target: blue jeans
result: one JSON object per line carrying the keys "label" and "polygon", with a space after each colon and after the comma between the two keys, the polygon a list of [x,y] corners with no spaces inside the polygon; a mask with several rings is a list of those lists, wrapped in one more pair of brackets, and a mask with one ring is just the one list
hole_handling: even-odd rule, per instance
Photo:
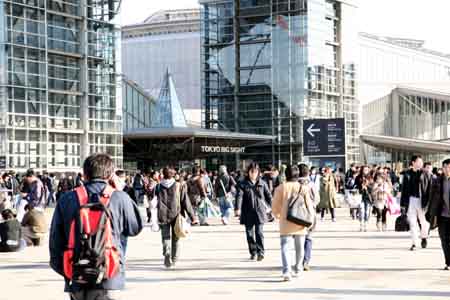
{"label": "blue jeans", "polygon": [[308,234],[305,239],[305,243],[304,252],[305,250],[304,256],[303,265],[308,265],[311,259],[312,253],[312,243],[313,245],[312,237]]}
{"label": "blue jeans", "polygon": [[370,202],[362,201],[360,205],[360,222],[368,222],[371,212],[372,204],[368,203]]}
{"label": "blue jeans", "polygon": [[290,275],[292,266],[292,255],[290,247],[291,241],[293,239],[295,246],[295,263],[294,268],[299,272],[303,271],[303,267],[300,267],[303,262],[304,257],[305,239],[305,235],[280,235],[281,248],[282,264],[282,269],[283,275]]}
{"label": "blue jeans", "polygon": [[229,218],[231,214],[232,206],[229,202],[226,197],[219,197],[219,204],[222,218],[229,219]]}

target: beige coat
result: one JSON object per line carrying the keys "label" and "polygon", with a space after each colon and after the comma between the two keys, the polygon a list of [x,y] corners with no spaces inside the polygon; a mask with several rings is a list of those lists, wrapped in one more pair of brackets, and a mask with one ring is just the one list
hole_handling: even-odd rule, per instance
{"label": "beige coat", "polygon": [[272,211],[274,215],[279,221],[280,235],[307,235],[307,228],[303,226],[295,224],[291,222],[287,221],[288,202],[292,195],[299,191],[300,185],[298,182],[285,182],[276,188],[274,196],[272,203]]}

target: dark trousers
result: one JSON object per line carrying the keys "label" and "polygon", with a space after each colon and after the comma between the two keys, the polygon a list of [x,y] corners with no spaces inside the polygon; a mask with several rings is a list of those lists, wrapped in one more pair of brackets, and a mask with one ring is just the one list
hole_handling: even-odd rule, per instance
{"label": "dark trousers", "polygon": [[450,266],[450,218],[441,217],[439,220],[439,235],[441,240],[442,248],[444,253],[446,266]]}
{"label": "dark trousers", "polygon": [[[334,219],[335,217],[335,209],[333,208],[329,208],[330,213],[332,218]],[[322,208],[321,213],[321,218],[324,218],[326,209],[324,208]]]}
{"label": "dark trousers", "polygon": [[386,224],[387,222],[387,213],[388,209],[386,208],[381,209],[377,208],[376,209],[377,223],[383,222],[381,223]]}
{"label": "dark trousers", "polygon": [[86,291],[81,291],[74,293],[71,294],[71,299],[74,300],[114,300],[117,298],[111,297],[110,293],[106,290],[84,290]]}
{"label": "dark trousers", "polygon": [[175,221],[170,224],[161,224],[160,226],[162,239],[163,249],[163,257],[170,256],[173,261],[177,260],[179,256],[179,247],[178,243],[179,239],[176,235],[174,229],[174,227]]}
{"label": "dark trousers", "polygon": [[308,265],[311,259],[312,251],[312,243],[313,245],[312,237],[308,234],[306,237],[305,241],[304,258],[303,265]]}
{"label": "dark trousers", "polygon": [[249,224],[245,225],[248,245],[249,251],[251,255],[264,255],[264,243],[263,224]]}

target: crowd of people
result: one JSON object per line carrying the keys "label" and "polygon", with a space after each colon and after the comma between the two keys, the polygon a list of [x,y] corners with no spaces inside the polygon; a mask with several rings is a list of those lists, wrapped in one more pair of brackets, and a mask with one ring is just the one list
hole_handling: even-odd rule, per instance
{"label": "crowd of people", "polygon": [[[138,206],[146,206],[147,218],[152,230],[161,232],[164,265],[168,268],[175,266],[181,257],[179,241],[191,231],[190,226],[207,226],[216,217],[225,226],[231,224],[234,215],[244,227],[250,259],[261,262],[265,259],[264,224],[278,220],[283,280],[287,281],[310,269],[314,230],[329,212],[332,222],[337,222],[336,207],[349,207],[350,218],[359,222],[359,230],[363,232],[370,230],[369,222],[373,214],[376,231],[387,231],[389,214],[407,218],[411,234],[411,249],[427,248],[429,231],[438,227],[445,259],[445,270],[450,268],[450,160],[445,160],[439,169],[423,161],[420,156],[413,156],[409,168],[398,173],[388,167],[353,165],[345,172],[341,169],[309,167],[305,164],[283,166],[279,169],[272,166],[262,170],[257,163],[250,163],[245,171],[229,172],[225,165],[213,172],[195,166],[192,170],[177,170],[169,166],[158,170],[128,174],[122,170],[115,170],[111,158],[103,154],[97,154],[85,159],[83,172],[74,177],[44,173],[40,175],[30,169],[22,177],[10,171],[0,175],[0,252],[20,251],[27,246],[41,246],[48,229],[45,214],[45,207],[56,205],[53,214],[49,240],[51,267],[65,278],[66,288],[73,299],[113,299],[111,290],[120,290],[125,283],[124,264],[128,237],[138,235],[144,227]],[[290,252],[290,243],[294,243],[295,257]],[[105,255],[104,259],[99,259],[99,255]]]}

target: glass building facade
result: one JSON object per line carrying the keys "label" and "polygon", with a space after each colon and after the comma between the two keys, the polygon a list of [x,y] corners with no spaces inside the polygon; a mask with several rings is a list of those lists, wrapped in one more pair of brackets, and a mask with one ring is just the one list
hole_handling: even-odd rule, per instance
{"label": "glass building facade", "polygon": [[122,27],[122,61],[123,71],[126,76],[137,83],[148,93],[157,98],[162,83],[163,75],[168,69],[172,75],[182,107],[185,111],[189,122],[199,126],[201,121],[200,76],[200,11],[196,9],[183,9],[157,12],[141,23]]}
{"label": "glass building facade", "polygon": [[356,66],[357,56],[353,52],[356,47],[357,35],[353,25],[354,7],[333,0],[258,0],[222,1],[202,0],[202,75],[203,123],[206,128],[277,136],[276,140],[269,146],[249,148],[240,158],[256,159],[263,165],[271,164],[294,163],[306,160],[302,154],[302,119],[346,117],[347,163],[359,161],[360,149],[358,137],[359,131],[359,104],[356,94]]}
{"label": "glass building facade", "polygon": [[101,152],[110,154],[114,159],[117,166],[122,166],[122,107],[120,85],[117,81],[117,74],[120,74],[120,33],[114,24],[114,18],[120,1],[68,0],[0,0],[0,156],[6,157],[7,169],[23,170],[29,168],[43,169],[55,171],[77,171],[85,157],[92,153]]}
{"label": "glass building facade", "polygon": [[[450,142],[450,99],[450,94],[405,87],[393,89],[388,95],[363,106],[363,113],[366,126],[363,131],[363,134],[382,136],[407,138],[418,141]],[[390,149],[389,145],[375,147],[364,144],[364,156],[368,163],[376,163],[387,164],[391,163],[402,162],[405,167],[412,154],[422,154],[425,160],[439,164],[443,158],[450,157],[450,154],[440,153],[431,150],[420,153],[408,150],[408,145],[405,144],[404,149],[400,150]],[[447,148],[450,149],[450,143]]]}
{"label": "glass building facade", "polygon": [[154,109],[155,104],[155,100],[149,95],[141,88],[135,83],[127,79],[122,79],[123,119],[123,131],[126,132],[134,129],[141,128],[148,128],[152,127],[152,113]]}

